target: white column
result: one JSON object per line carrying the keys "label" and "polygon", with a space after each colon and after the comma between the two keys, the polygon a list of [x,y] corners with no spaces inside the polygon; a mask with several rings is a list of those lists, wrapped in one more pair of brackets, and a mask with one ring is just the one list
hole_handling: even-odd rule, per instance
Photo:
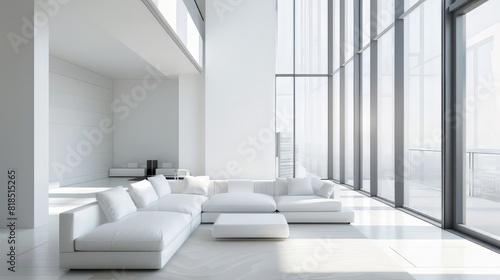
{"label": "white column", "polygon": [[226,178],[271,179],[275,178],[275,83],[276,43],[276,12],[275,1],[265,0],[242,0],[238,1],[222,0],[208,0],[206,4],[205,78],[206,100],[206,172],[214,179]]}
{"label": "white column", "polygon": [[179,168],[190,170],[191,174],[196,175],[205,175],[205,113],[204,90],[204,82],[202,74],[194,75],[189,75],[179,75]]}
{"label": "white column", "polygon": [[[14,215],[17,219],[17,228],[34,228],[47,223],[48,217],[48,154],[49,116],[48,79],[49,53],[48,22],[49,16],[46,11],[39,9],[35,1],[1,1],[0,6],[0,17],[2,21],[0,28],[0,83],[1,87],[0,120],[1,137],[0,149],[0,228],[5,228],[9,216],[7,196],[9,186],[15,185],[15,210]],[[16,170],[15,183],[9,183],[7,174],[9,170]]]}

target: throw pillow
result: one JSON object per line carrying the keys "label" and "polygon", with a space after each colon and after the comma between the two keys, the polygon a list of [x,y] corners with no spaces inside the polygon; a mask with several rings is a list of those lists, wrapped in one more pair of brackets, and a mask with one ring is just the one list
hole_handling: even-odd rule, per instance
{"label": "throw pillow", "polygon": [[288,195],[313,195],[313,191],[310,178],[287,178],[288,188]]}
{"label": "throw pillow", "polygon": [[165,176],[160,174],[152,177],[148,178],[149,181],[152,185],[159,199],[160,198],[171,193],[171,189],[169,184],[165,177]]}
{"label": "throw pillow", "polygon": [[325,198],[330,198],[334,191],[334,185],[332,184],[324,183],[322,187],[318,190],[316,194]]}
{"label": "throw pillow", "polygon": [[125,216],[129,214],[137,211],[136,206],[127,192],[122,186],[120,186],[101,192],[96,193],[96,199],[99,205],[103,211],[109,222],[115,222],[119,220]]}
{"label": "throw pillow", "polygon": [[231,180],[229,181],[228,182],[228,192],[249,193],[253,193],[254,191],[254,183],[253,181],[245,180]]}
{"label": "throw pillow", "polygon": [[137,206],[137,207],[142,208],[146,207],[148,205],[153,202],[158,200],[158,196],[150,182],[147,180],[142,180],[142,181],[135,183],[131,184],[129,188],[129,191],[130,195]]}
{"label": "throw pillow", "polygon": [[186,194],[194,194],[207,196],[208,194],[209,176],[185,176],[184,179],[185,183],[185,187],[182,192]]}

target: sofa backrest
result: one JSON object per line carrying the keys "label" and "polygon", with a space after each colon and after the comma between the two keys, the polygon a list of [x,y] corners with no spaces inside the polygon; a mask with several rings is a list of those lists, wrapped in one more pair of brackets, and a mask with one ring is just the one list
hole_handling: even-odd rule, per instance
{"label": "sofa backrest", "polygon": [[[257,193],[268,194],[266,195],[274,196],[274,180],[253,180],[254,184],[254,192]],[[229,180],[215,180],[214,183],[214,194],[224,193],[228,193]]]}
{"label": "sofa backrest", "polygon": [[[275,180],[254,180],[254,192],[261,193],[273,196],[288,195],[288,187],[287,180],[282,178],[278,178]],[[208,196],[210,197],[215,194],[224,193],[228,192],[228,184],[229,180],[210,180],[208,188]],[[319,180],[316,182],[313,181],[313,188],[315,192],[321,187],[322,183],[326,183],[335,185],[334,193],[333,198],[338,199],[340,194],[340,186],[328,180]],[[168,180],[172,191],[172,193],[181,193],[185,186],[185,180]]]}
{"label": "sofa backrest", "polygon": [[[185,180],[168,180],[171,190],[172,193],[182,193],[182,191],[185,187]],[[210,197],[214,195],[214,191],[215,189],[213,180],[211,180],[209,181],[208,192],[208,196]]]}
{"label": "sofa backrest", "polygon": [[[254,180],[254,192],[261,193],[269,195],[274,196],[274,180]],[[208,188],[208,196],[210,197],[215,194],[224,193],[228,191],[228,184],[229,180],[210,180]],[[172,193],[182,193],[182,191],[185,187],[185,180],[168,180]]]}

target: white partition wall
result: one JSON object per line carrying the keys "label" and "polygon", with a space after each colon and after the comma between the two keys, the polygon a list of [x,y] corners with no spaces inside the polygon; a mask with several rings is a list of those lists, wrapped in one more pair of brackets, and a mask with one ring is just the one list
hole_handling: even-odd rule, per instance
{"label": "white partition wall", "polygon": [[59,181],[62,186],[108,177],[108,170],[112,167],[113,153],[113,115],[112,111],[113,93],[113,80],[55,57],[50,56],[50,134],[49,177],[50,181]]}
{"label": "white partition wall", "polygon": [[230,178],[271,179],[275,177],[275,102],[276,20],[275,1],[263,0],[241,1],[222,1],[208,0],[206,4],[206,40],[205,44],[206,98],[206,172],[213,178]]}
{"label": "white partition wall", "polygon": [[191,174],[196,175],[201,175],[205,174],[205,122],[204,83],[202,74],[194,75],[180,75],[179,78],[179,162],[179,168],[190,170]]}
{"label": "white partition wall", "polygon": [[[39,17],[34,24],[38,27],[35,35],[33,29],[34,16],[36,12],[43,13],[36,5],[34,1],[1,1],[0,6],[0,17],[2,21],[0,28],[0,64],[1,72],[0,79],[2,99],[0,103],[0,128],[2,134],[0,144],[0,210],[1,228],[7,228],[7,217],[15,218],[16,228],[34,228],[47,223],[48,215],[48,133],[48,110],[49,106],[48,81],[49,51],[47,22],[41,22]],[[15,207],[14,212],[8,211],[8,189],[15,190]],[[11,170],[11,178],[7,175]]]}
{"label": "white partition wall", "polygon": [[[179,133],[178,93],[179,93],[177,81],[161,78],[156,79],[130,80],[114,80],[114,95],[113,110],[114,116],[113,161],[114,167],[119,167],[131,162],[136,162],[145,166],[147,160],[158,160],[158,163],[169,162],[178,165]],[[145,76],[150,78],[149,74],[145,70]]]}

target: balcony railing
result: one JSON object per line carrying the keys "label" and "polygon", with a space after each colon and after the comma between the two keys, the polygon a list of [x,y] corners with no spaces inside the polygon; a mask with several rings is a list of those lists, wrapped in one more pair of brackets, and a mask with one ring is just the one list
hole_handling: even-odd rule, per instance
{"label": "balcony railing", "polygon": [[[466,149],[466,194],[471,197],[479,197],[496,202],[500,202],[500,150],[492,149]],[[413,182],[421,181],[425,185],[430,188],[441,188],[441,151],[437,149],[421,148],[411,148],[409,151],[409,158],[408,179]],[[425,157],[425,161],[420,159]]]}

